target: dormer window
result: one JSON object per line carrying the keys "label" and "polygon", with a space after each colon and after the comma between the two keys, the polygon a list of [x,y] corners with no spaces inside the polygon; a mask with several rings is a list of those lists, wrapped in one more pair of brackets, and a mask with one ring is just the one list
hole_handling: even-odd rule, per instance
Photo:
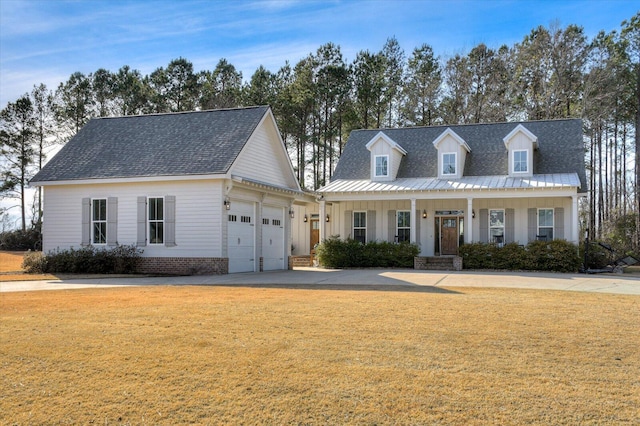
{"label": "dormer window", "polygon": [[539,149],[537,136],[532,133],[523,125],[519,124],[506,136],[502,139],[508,152],[508,175],[515,177],[519,177],[532,176],[534,169],[533,154],[534,150]]}
{"label": "dormer window", "polygon": [[528,150],[514,150],[513,153],[513,173],[529,173],[528,164]]}
{"label": "dormer window", "polygon": [[402,147],[383,132],[381,131],[366,144],[366,148],[370,151],[370,178],[374,181],[395,181],[402,159],[407,153]]}
{"label": "dormer window", "polygon": [[438,177],[448,179],[458,179],[462,177],[465,166],[467,154],[471,152],[471,149],[464,139],[448,127],[441,135],[432,142],[438,153]]}
{"label": "dormer window", "polygon": [[376,155],[375,158],[375,177],[387,177],[388,175],[388,166],[389,156],[387,155]]}
{"label": "dormer window", "polygon": [[443,153],[442,156],[442,175],[456,175],[457,171],[457,157],[456,153]]}

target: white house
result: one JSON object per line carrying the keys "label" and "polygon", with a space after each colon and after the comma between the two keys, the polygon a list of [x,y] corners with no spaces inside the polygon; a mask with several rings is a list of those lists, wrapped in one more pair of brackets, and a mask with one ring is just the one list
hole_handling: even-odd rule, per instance
{"label": "white house", "polygon": [[578,200],[586,191],[582,122],[577,119],[544,121],[366,130],[352,131],[330,183],[317,191],[317,202],[297,207],[293,243],[296,255],[306,255],[318,240],[337,235],[363,241],[409,241],[419,244],[422,256],[456,255],[460,245],[468,242],[525,243],[537,239],[564,239],[577,244],[579,237]]}
{"label": "white house", "polygon": [[43,251],[74,248],[89,245],[100,247],[135,244],[143,249],[142,271],[185,274],[198,273],[227,273],[281,269],[287,269],[290,252],[292,204],[301,192],[270,107],[261,107],[92,119],[30,182],[44,188]]}

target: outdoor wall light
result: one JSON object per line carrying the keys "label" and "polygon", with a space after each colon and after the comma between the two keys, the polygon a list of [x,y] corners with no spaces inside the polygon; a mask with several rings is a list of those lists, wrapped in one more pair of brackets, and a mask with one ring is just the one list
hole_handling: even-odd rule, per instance
{"label": "outdoor wall light", "polygon": [[295,213],[293,209],[294,208],[290,208],[289,212],[290,218],[292,218],[293,219],[295,215]]}
{"label": "outdoor wall light", "polygon": [[303,222],[306,222],[304,223],[308,222],[308,217],[305,213],[303,220]]}
{"label": "outdoor wall light", "polygon": [[328,213],[326,216],[325,222],[326,221],[328,224],[330,221],[330,217]]}
{"label": "outdoor wall light", "polygon": [[472,210],[472,219],[475,218],[475,210]]}
{"label": "outdoor wall light", "polygon": [[230,205],[230,201],[227,197],[226,199],[225,197],[224,204],[226,210],[230,210],[231,204]]}
{"label": "outdoor wall light", "polygon": [[426,210],[423,210],[422,214],[422,218],[425,219],[427,218],[427,214]]}

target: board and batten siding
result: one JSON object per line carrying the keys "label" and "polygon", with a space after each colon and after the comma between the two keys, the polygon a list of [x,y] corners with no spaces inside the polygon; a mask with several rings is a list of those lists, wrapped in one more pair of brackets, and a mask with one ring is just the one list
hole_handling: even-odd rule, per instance
{"label": "board and batten siding", "polygon": [[172,247],[149,245],[142,247],[144,257],[221,257],[221,234],[222,192],[223,188],[222,181],[210,180],[196,181],[107,184],[65,185],[48,186],[44,188],[43,252],[58,249],[80,248],[82,238],[82,198],[102,198],[117,197],[118,208],[117,225],[117,242],[121,245],[135,244],[137,237],[137,201],[140,196],[152,197],[175,196],[175,224],[176,246]]}
{"label": "board and batten siding", "polygon": [[297,185],[293,174],[286,171],[291,170],[291,166],[285,150],[280,147],[281,143],[276,129],[270,120],[265,120],[255,131],[239,155],[231,170],[231,174],[268,183],[273,185],[285,187],[297,190]]}

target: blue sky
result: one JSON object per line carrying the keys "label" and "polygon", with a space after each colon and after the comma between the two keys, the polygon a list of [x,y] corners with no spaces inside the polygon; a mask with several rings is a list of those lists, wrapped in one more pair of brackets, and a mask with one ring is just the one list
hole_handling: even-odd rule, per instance
{"label": "blue sky", "polygon": [[288,61],[293,64],[325,43],[332,42],[339,45],[346,60],[351,62],[360,50],[379,51],[389,37],[395,36],[407,55],[417,46],[427,42],[444,59],[456,53],[466,53],[481,41],[493,48],[518,42],[536,26],[556,22],[563,27],[571,23],[583,26],[587,35],[592,38],[598,31],[619,29],[621,21],[634,15],[640,8],[638,1],[623,0],[579,1],[420,0],[392,1],[310,1],[306,0],[234,1],[206,1],[184,0],[166,1],[82,0],[0,0],[0,109],[41,82],[53,90],[76,70],[87,74],[101,68],[116,71],[125,64],[146,74],[176,58],[183,57],[191,61],[196,71],[213,68],[224,57],[249,79],[259,64],[274,72]]}

